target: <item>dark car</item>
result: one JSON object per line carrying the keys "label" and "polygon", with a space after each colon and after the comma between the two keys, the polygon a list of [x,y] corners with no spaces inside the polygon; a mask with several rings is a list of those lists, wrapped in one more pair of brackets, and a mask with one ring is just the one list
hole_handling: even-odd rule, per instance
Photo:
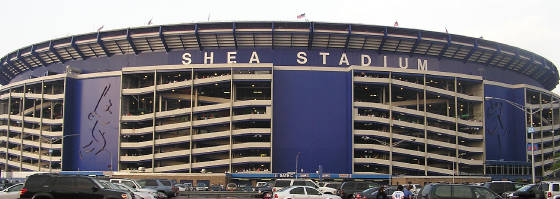
{"label": "dark car", "polygon": [[354,193],[359,192],[361,192],[367,189],[380,186],[376,183],[370,182],[362,182],[348,181],[350,182],[345,182],[341,185],[339,191],[338,189],[338,194],[341,198],[346,199],[348,199],[352,197]]}
{"label": "dark car", "polygon": [[507,192],[511,192],[516,190],[516,187],[514,182],[506,181],[495,181],[491,182],[487,182],[482,185],[484,187],[488,188],[496,193],[500,195],[502,195]]}
{"label": "dark car", "polygon": [[460,184],[443,184],[438,183],[434,184],[429,184],[423,187],[415,199],[501,199],[502,197],[486,187],[470,185]]}
{"label": "dark car", "polygon": [[63,175],[53,174],[36,174],[29,176],[20,193],[20,199],[72,199],[77,198],[100,199],[131,199],[134,197],[133,193],[119,190],[115,190],[105,187],[94,178],[86,176]]}
{"label": "dark car", "polygon": [[519,189],[512,194],[512,198],[525,199],[542,199],[546,198],[545,196],[545,192],[541,190],[540,189],[539,184],[528,184]]}
{"label": "dark car", "polygon": [[137,182],[141,187],[146,188],[150,188],[156,190],[165,194],[169,197],[175,197],[178,191],[178,188],[173,186],[173,184],[170,180],[160,179],[139,179],[141,180],[137,180]]}
{"label": "dark car", "polygon": [[209,188],[210,191],[223,191],[223,187],[220,185],[214,184],[216,185],[211,185]]}
{"label": "dark car", "polygon": [[272,194],[273,185],[270,182],[265,185],[260,187],[256,187],[257,191],[257,193],[256,197],[259,198],[270,198]]}
{"label": "dark car", "polygon": [[[362,192],[354,193],[353,198],[356,199],[376,199],[379,188],[380,187],[373,187],[375,188],[370,188],[363,191]],[[387,194],[388,198],[396,191],[396,187],[394,186],[389,187],[385,188],[385,193]]]}

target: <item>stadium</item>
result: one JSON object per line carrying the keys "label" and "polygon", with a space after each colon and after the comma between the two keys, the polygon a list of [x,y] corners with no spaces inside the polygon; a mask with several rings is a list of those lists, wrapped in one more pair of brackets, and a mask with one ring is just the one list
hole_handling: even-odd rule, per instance
{"label": "stadium", "polygon": [[0,163],[4,171],[103,171],[169,173],[283,174],[287,173],[328,174],[357,178],[380,178],[388,176],[497,176],[501,178],[526,178],[531,175],[531,161],[534,156],[535,174],[542,178],[554,173],[560,143],[560,97],[550,91],[558,84],[559,75],[555,65],[542,56],[519,48],[483,39],[423,30],[370,25],[309,22],[211,22],[205,23],[152,26],[97,32],[55,39],[17,49],[0,59]]}

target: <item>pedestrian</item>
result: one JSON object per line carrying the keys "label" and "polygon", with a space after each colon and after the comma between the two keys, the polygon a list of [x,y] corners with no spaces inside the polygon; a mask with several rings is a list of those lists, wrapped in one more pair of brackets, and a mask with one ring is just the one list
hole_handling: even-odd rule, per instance
{"label": "pedestrian", "polygon": [[403,191],[404,194],[404,198],[407,199],[412,199],[413,195],[412,190],[411,192],[412,188],[412,185],[408,185]]}
{"label": "pedestrian", "polygon": [[393,191],[392,198],[393,199],[405,199],[405,195],[403,191],[403,187],[402,185],[398,185],[397,188],[397,189],[394,193]]}
{"label": "pedestrian", "polygon": [[380,186],[377,192],[376,199],[387,199],[387,193],[385,191],[383,186]]}

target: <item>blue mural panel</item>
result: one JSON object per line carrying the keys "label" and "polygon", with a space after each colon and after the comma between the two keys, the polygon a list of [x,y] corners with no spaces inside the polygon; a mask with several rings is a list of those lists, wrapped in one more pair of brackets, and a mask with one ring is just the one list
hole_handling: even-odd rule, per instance
{"label": "blue mural panel", "polygon": [[[526,134],[525,113],[524,111],[503,100],[490,99],[485,101],[485,110],[486,156],[487,160],[518,161],[526,161]],[[485,85],[484,91],[486,96],[504,99],[524,106],[524,88],[518,88],[514,89],[491,85]]]}
{"label": "blue mural panel", "polygon": [[102,77],[104,78],[81,79],[68,79],[66,95],[65,118],[65,124],[64,135],[71,135],[79,134],[80,135],[64,138],[73,140],[70,142],[65,141],[63,159],[63,170],[96,171],[117,170],[118,146],[118,127],[120,95],[120,77]]}
{"label": "blue mural panel", "polygon": [[351,173],[352,169],[351,160],[351,76],[350,72],[298,71],[274,71],[274,112],[273,147],[273,173],[294,172],[297,158],[299,171],[307,173],[315,173],[321,164],[324,173]]}

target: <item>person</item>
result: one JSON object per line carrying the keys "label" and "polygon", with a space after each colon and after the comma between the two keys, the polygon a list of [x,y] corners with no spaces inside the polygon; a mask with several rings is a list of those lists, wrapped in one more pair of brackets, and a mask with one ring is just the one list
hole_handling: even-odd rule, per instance
{"label": "person", "polygon": [[387,199],[387,193],[385,191],[383,186],[380,186],[377,192],[376,199]]}
{"label": "person", "polygon": [[413,197],[412,188],[413,188],[412,185],[408,185],[403,191],[404,195],[404,198],[407,199],[412,199]]}
{"label": "person", "polygon": [[398,185],[397,188],[397,189],[394,193],[393,191],[392,198],[393,199],[405,199],[405,196],[403,191],[403,187],[402,185]]}

